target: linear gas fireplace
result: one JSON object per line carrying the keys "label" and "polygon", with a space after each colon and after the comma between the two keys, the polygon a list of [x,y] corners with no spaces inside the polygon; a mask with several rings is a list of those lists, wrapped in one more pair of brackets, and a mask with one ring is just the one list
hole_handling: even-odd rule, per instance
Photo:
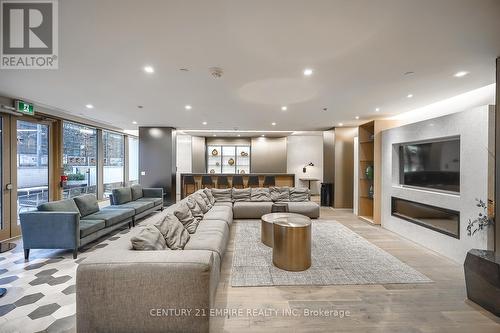
{"label": "linear gas fireplace", "polygon": [[460,212],[452,210],[420,203],[408,200],[392,197],[391,212],[393,216],[403,219],[407,221],[458,239],[460,238]]}

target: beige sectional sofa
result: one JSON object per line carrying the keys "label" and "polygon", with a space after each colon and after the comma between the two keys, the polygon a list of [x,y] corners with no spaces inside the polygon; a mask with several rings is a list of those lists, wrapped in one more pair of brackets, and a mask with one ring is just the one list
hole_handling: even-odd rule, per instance
{"label": "beige sectional sofa", "polygon": [[[219,200],[204,214],[195,232],[191,234],[183,250],[136,251],[132,249],[131,240],[146,225],[156,224],[168,214],[172,214],[183,203],[187,202],[188,197],[143,222],[139,227],[134,228],[126,235],[111,243],[102,251],[85,259],[78,267],[76,280],[77,318],[77,332],[208,332],[210,321],[209,311],[213,305],[223,257],[226,250],[233,218],[258,218],[271,211],[273,201],[240,201],[236,202]],[[291,212],[301,210],[313,217],[319,217],[319,206],[312,202],[289,202]]]}

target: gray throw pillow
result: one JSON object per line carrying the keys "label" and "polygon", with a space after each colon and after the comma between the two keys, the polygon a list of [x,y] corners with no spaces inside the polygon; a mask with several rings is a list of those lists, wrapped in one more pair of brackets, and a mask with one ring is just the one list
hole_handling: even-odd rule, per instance
{"label": "gray throw pillow", "polygon": [[99,207],[97,199],[95,195],[93,194],[83,194],[85,195],[78,196],[73,198],[74,201],[80,212],[80,215],[83,217],[94,213],[99,212]]}
{"label": "gray throw pillow", "polygon": [[297,188],[295,187],[290,189],[290,201],[295,202],[309,201],[310,197],[310,190],[307,188]]}
{"label": "gray throw pillow", "polygon": [[242,189],[233,188],[232,191],[232,198],[234,201],[235,202],[246,201],[250,201],[251,191],[251,189],[250,188]]}
{"label": "gray throw pillow", "polygon": [[213,205],[215,203],[215,199],[212,193],[212,190],[208,188],[205,188],[204,191],[207,196],[209,200],[211,205]]}
{"label": "gray throw pillow", "polygon": [[41,204],[37,207],[38,211],[54,211],[73,212],[77,212],[80,214],[79,208],[78,207],[73,199],[67,199],[65,200],[46,202],[42,204]]}
{"label": "gray throw pillow", "polygon": [[130,187],[123,187],[121,188],[117,188],[112,190],[113,200],[115,205],[118,205],[126,203],[132,201],[132,192]]}
{"label": "gray throw pillow", "polygon": [[191,211],[192,215],[197,219],[199,220],[203,219],[203,215],[204,215],[202,210],[196,201],[195,198],[194,199],[192,195],[187,198],[187,205]]}
{"label": "gray throw pillow", "polygon": [[204,190],[200,190],[199,193],[201,197],[205,200],[208,210],[212,208],[213,204],[210,201],[210,200]]}
{"label": "gray throw pillow", "polygon": [[216,202],[232,202],[232,198],[231,196],[232,192],[230,188],[226,189],[213,189],[211,190],[212,194],[215,199]]}
{"label": "gray throw pillow", "polygon": [[283,202],[291,201],[290,200],[290,189],[287,187],[270,187],[270,195],[272,200],[276,202],[278,201]]}
{"label": "gray throw pillow", "polygon": [[154,225],[160,232],[163,236],[165,240],[167,247],[173,250],[180,250],[184,248],[190,238],[189,232],[186,230],[182,224],[173,214],[169,213],[160,221],[154,224]]}
{"label": "gray throw pillow", "polygon": [[202,213],[204,214],[209,211],[210,208],[208,207],[207,203],[201,195],[200,193],[196,193],[192,195],[192,197],[196,202],[201,209]]}
{"label": "gray throw pillow", "polygon": [[131,200],[134,201],[138,199],[143,197],[143,188],[141,185],[135,184],[131,186]]}
{"label": "gray throw pillow", "polygon": [[272,201],[271,199],[270,192],[268,188],[251,188],[251,201],[263,202]]}
{"label": "gray throw pillow", "polygon": [[191,211],[184,200],[183,202],[179,203],[177,208],[174,212],[174,214],[179,220],[183,225],[184,227],[190,234],[195,233],[197,227],[199,223],[199,220],[194,217],[191,212]]}
{"label": "gray throw pillow", "polygon": [[166,247],[166,243],[164,238],[160,231],[153,225],[148,225],[143,227],[141,226],[139,227],[140,229],[137,235],[131,238],[132,246],[134,250],[164,250]]}

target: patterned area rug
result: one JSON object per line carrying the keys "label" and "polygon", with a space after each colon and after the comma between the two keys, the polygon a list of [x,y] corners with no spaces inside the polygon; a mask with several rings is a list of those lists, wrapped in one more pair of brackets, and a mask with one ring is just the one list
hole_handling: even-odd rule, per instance
{"label": "patterned area rug", "polygon": [[289,272],[275,267],[272,263],[272,249],[261,243],[260,238],[260,222],[245,220],[235,224],[236,229],[235,246],[235,251],[232,264],[231,283],[232,287],[299,285],[398,284],[421,283],[433,282],[425,276],[388,253],[379,248],[341,224],[334,221],[313,221],[312,228],[312,265],[308,270],[301,272]]}

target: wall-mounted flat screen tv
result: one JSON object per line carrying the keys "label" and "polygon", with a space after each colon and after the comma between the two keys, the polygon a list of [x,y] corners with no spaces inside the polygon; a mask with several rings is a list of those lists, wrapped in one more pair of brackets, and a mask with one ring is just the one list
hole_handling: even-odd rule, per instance
{"label": "wall-mounted flat screen tv", "polygon": [[460,137],[453,137],[455,138],[442,139],[430,142],[401,144],[399,148],[400,168],[400,185],[460,193]]}

